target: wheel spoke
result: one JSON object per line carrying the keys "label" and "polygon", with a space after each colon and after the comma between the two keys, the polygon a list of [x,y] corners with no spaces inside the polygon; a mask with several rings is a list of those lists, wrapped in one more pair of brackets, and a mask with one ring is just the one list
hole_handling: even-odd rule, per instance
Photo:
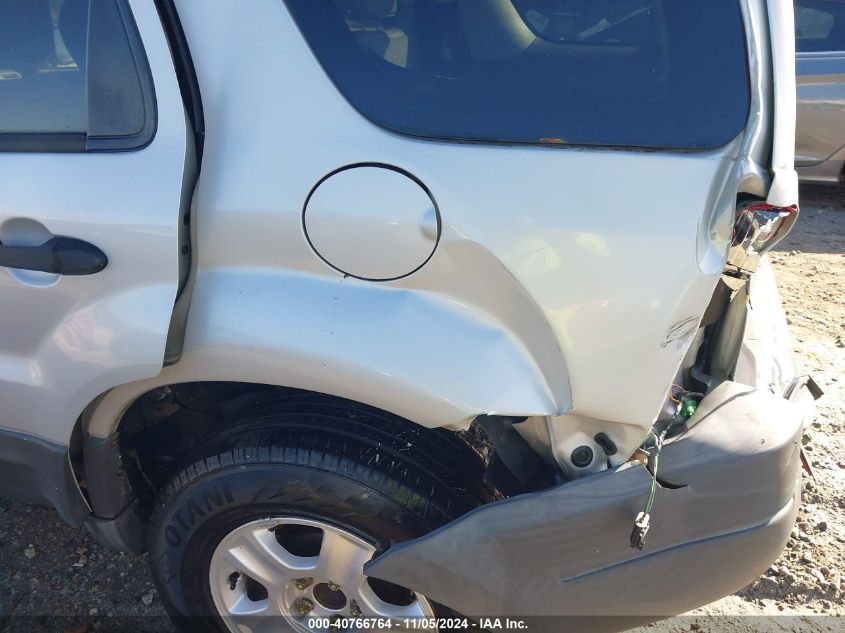
{"label": "wheel spoke", "polygon": [[226,558],[232,563],[236,570],[244,573],[264,586],[270,594],[280,590],[291,577],[292,572],[285,558],[286,553],[276,541],[274,534],[265,528],[258,527],[241,533],[239,539],[231,545],[225,553]]}
{"label": "wheel spoke", "polygon": [[[243,612],[233,613],[224,616],[224,620],[230,629],[242,633],[276,633],[283,630],[287,630],[285,620],[282,614],[276,610],[276,613],[271,613],[267,603],[263,609],[257,607],[260,603],[252,603],[255,607],[250,611],[250,601],[245,596],[237,602],[243,603]],[[239,608],[239,603],[232,608]]]}
{"label": "wheel spoke", "polygon": [[246,594],[242,594],[237,600],[229,609],[229,615],[237,619],[240,616],[263,616],[270,615],[270,600],[254,601],[250,600]]}
{"label": "wheel spoke", "polygon": [[355,592],[364,581],[363,568],[364,564],[371,558],[372,554],[369,550],[339,531],[324,529],[323,538],[315,572],[327,580],[336,583],[351,592]]}
{"label": "wheel spoke", "polygon": [[228,599],[225,613],[221,614],[231,630],[241,633],[261,633],[265,631],[269,633],[276,630],[282,621],[283,615],[275,598],[268,595],[268,598],[261,600],[251,600],[244,585],[245,580],[241,577],[234,589],[226,588],[235,594]]}

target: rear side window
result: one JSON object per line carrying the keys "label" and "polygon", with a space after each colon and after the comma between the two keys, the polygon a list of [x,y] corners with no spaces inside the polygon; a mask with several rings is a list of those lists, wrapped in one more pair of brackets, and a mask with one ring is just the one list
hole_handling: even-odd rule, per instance
{"label": "rear side window", "polygon": [[845,1],[827,0],[796,0],[794,4],[795,10],[796,45],[799,52],[826,52],[845,51]]}
{"label": "rear side window", "polygon": [[288,7],[329,76],[354,107],[377,124],[408,135],[469,141],[675,148],[713,148],[731,141],[746,125],[750,99],[743,18],[736,0],[394,0],[287,0]]}
{"label": "rear side window", "polygon": [[0,151],[81,151],[101,149],[130,149],[147,144],[154,130],[154,100],[146,63],[129,13],[121,0],[0,0]]}

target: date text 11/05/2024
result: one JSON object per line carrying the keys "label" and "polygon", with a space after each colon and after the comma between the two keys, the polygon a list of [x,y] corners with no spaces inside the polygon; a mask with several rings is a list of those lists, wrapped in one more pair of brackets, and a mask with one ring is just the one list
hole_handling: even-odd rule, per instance
{"label": "date text 11/05/2024", "polygon": [[309,618],[308,624],[310,628],[323,628],[331,630],[389,630],[396,626],[397,628],[417,630],[435,630],[439,629],[454,630],[527,630],[528,626],[526,622],[520,619],[493,617],[474,620],[466,618],[409,618],[399,622],[388,619],[376,618],[356,618],[352,619],[320,618]]}

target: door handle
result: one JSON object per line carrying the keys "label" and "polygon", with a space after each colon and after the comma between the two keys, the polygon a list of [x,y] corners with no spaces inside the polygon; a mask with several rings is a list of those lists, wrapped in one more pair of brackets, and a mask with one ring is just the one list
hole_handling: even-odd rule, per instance
{"label": "door handle", "polygon": [[70,237],[56,236],[38,246],[8,246],[0,244],[0,267],[37,271],[54,274],[75,276],[95,274],[103,270],[108,265],[108,258],[99,248],[87,242]]}

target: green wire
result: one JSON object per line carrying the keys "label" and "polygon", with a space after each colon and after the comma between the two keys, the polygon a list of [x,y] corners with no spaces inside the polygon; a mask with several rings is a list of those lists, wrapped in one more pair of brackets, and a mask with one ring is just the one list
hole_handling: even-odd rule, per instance
{"label": "green wire", "polygon": [[658,468],[659,462],[659,456],[662,446],[663,434],[659,436],[652,432],[650,432],[649,437],[654,439],[655,443],[655,449],[653,458],[652,475],[652,479],[648,498],[645,509],[645,514],[650,514],[656,494]]}

